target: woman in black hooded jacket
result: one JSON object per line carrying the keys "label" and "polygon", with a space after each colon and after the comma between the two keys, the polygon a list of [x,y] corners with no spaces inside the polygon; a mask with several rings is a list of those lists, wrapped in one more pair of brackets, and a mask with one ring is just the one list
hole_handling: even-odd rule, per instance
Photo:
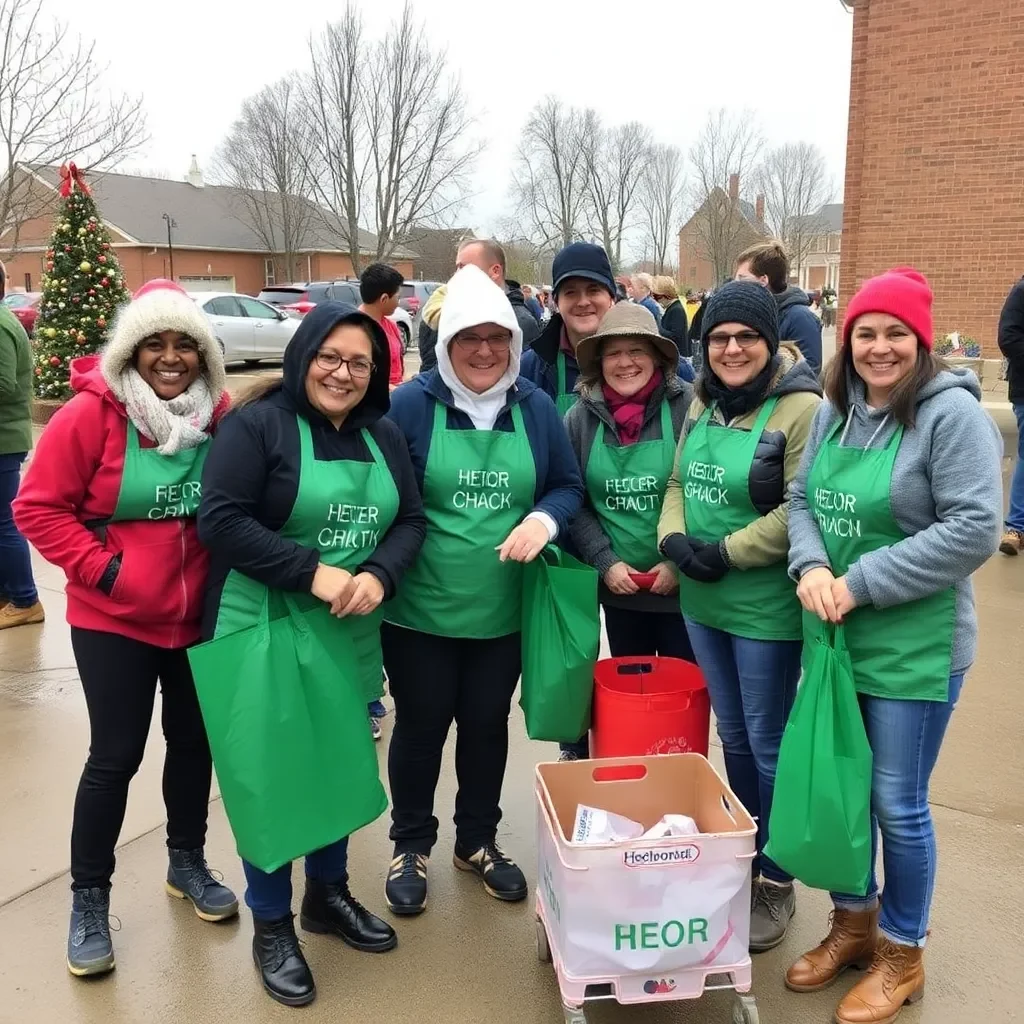
{"label": "woman in black hooded jacket", "polygon": [[[282,379],[261,382],[224,421],[204,467],[202,500],[197,519],[200,540],[210,549],[211,561],[204,613],[204,638],[216,638],[251,624],[254,605],[276,590],[309,602],[309,594],[331,606],[331,612],[380,653],[376,616],[381,603],[392,596],[403,573],[415,559],[425,535],[425,517],[404,435],[389,419],[389,344],[380,325],[348,304],[327,301],[308,313],[286,349]],[[248,884],[246,900],[254,915],[254,956],[268,994],[286,1005],[301,1005],[315,998],[315,985],[296,938],[291,911],[291,864],[269,873],[243,861]],[[305,929],[337,935],[354,948],[377,953],[396,945],[395,931],[352,898],[347,885],[347,836],[306,856],[306,886],[300,920]]]}

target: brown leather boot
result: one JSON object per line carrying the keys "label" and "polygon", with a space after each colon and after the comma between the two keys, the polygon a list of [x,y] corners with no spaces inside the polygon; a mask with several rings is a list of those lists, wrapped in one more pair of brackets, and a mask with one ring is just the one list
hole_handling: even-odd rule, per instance
{"label": "brown leather boot", "polygon": [[868,972],[841,1001],[835,1013],[836,1024],[893,1024],[905,1005],[919,1002],[924,996],[925,979],[922,948],[894,944],[884,936],[879,938],[875,955]]}
{"label": "brown leather boot", "polygon": [[854,911],[834,909],[829,934],[816,948],[803,955],[788,971],[785,978],[786,987],[797,992],[814,992],[825,988],[832,984],[844,970],[853,965],[865,970],[870,966],[878,938],[877,926],[878,908],[870,911]]}

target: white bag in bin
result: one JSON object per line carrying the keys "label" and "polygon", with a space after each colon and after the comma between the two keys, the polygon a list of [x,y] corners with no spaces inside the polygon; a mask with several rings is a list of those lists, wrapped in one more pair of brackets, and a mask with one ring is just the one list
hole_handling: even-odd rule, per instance
{"label": "white bag in bin", "polygon": [[[754,823],[744,811],[740,831],[721,834],[679,834],[650,839],[649,833],[685,831],[698,825],[685,815],[667,816],[640,838],[595,846],[566,842],[553,815],[549,821],[542,790],[538,790],[539,901],[565,974],[574,979],[603,978],[648,972],[658,979],[689,968],[735,967],[749,962],[750,868],[754,845]],[[694,759],[698,755],[667,755]]]}
{"label": "white bag in bin", "polygon": [[639,838],[644,833],[643,825],[625,817],[601,809],[579,804],[577,808],[572,842],[576,844],[600,844],[623,841]]}

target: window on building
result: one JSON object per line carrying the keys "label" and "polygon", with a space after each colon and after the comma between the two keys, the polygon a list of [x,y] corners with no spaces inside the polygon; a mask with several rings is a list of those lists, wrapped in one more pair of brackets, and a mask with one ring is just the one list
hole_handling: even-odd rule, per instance
{"label": "window on building", "polygon": [[835,233],[830,236],[829,241],[829,251],[835,253],[841,252],[841,233]]}
{"label": "window on building", "polygon": [[697,267],[692,265],[689,269],[689,279],[692,281],[696,280],[697,274]]}
{"label": "window on building", "polygon": [[24,276],[24,283],[26,292],[32,292],[32,276],[30,272],[26,272]]}
{"label": "window on building", "polygon": [[275,261],[273,257],[265,258],[265,285],[269,287],[276,284]]}

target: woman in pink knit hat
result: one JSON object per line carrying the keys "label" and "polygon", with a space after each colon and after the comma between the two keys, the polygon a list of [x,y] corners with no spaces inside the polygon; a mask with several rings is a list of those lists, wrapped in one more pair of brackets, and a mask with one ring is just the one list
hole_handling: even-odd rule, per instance
{"label": "woman in pink knit hat", "polygon": [[789,500],[790,567],[804,611],[805,643],[814,640],[823,622],[842,623],[873,761],[872,796],[873,858],[881,831],[886,891],[880,895],[873,871],[866,895],[832,894],[835,909],[828,937],[789,968],[785,982],[792,991],[809,992],[827,987],[850,965],[870,968],[835,1010],[837,1024],[890,1024],[906,1004],[924,996],[923,956],[936,871],[936,843],[928,802],[928,785],[949,722],[976,652],[977,624],[970,575],[994,553],[999,541],[1002,500],[1000,432],[981,406],[979,381],[970,370],[949,368],[933,354],[932,291],[922,273],[900,267],[865,282],[847,307],[841,349],[826,373],[826,400],[818,409]]}

